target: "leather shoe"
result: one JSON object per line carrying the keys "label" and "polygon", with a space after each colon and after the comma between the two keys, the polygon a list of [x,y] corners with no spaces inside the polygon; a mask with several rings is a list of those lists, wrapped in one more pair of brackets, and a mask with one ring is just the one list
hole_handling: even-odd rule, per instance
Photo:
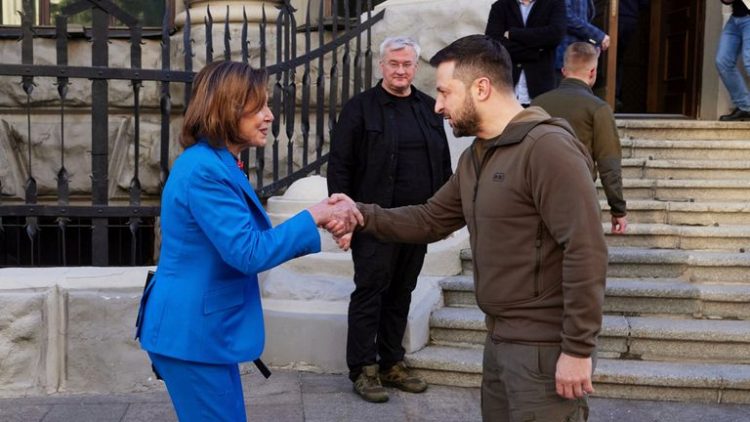
{"label": "leather shoe", "polygon": [[736,107],[731,113],[726,115],[722,115],[719,119],[721,121],[750,121],[750,111],[744,111]]}

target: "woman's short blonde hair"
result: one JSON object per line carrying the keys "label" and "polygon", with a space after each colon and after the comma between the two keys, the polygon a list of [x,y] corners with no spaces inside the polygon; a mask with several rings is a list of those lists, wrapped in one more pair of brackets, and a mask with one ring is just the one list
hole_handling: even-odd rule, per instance
{"label": "woman's short blonde hair", "polygon": [[259,111],[267,100],[267,76],[264,70],[255,69],[241,62],[221,61],[207,64],[195,77],[190,102],[185,113],[180,139],[180,144],[185,148],[194,145],[199,138],[206,138],[213,147],[224,147],[228,144],[241,143],[238,134],[238,123],[245,107],[249,106],[253,112]]}

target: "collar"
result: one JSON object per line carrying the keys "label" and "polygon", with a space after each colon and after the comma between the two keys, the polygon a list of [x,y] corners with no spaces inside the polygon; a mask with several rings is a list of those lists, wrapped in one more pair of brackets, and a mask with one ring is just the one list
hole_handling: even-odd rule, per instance
{"label": "collar", "polygon": [[593,94],[591,87],[586,83],[578,78],[574,78],[568,77],[569,78],[564,78],[561,82],[559,86],[561,88],[565,88],[584,89],[589,93]]}
{"label": "collar", "polygon": [[515,144],[522,142],[530,130],[540,122],[550,119],[550,115],[541,108],[536,106],[532,106],[525,109],[514,116],[500,135],[487,141],[486,145],[489,147],[494,147]]}
{"label": "collar", "polygon": [[[382,78],[376,83],[376,94],[378,101],[381,105],[390,104],[394,103],[393,96],[386,91],[382,86]],[[411,93],[408,97],[404,97],[416,102],[421,102],[420,97],[416,94],[419,92],[413,84],[411,86]]]}

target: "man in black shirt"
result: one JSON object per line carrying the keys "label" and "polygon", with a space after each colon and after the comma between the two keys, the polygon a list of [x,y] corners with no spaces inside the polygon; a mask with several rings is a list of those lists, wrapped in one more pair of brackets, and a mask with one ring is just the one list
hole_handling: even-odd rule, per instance
{"label": "man in black shirt", "polygon": [[750,37],[750,19],[747,0],[721,0],[722,3],[732,6],[732,15],[727,22],[722,32],[716,57],[716,65],[720,76],[729,93],[735,108],[731,113],[720,117],[720,121],[745,121],[750,120],[750,93],[742,75],[737,68],[737,58],[741,54],[746,70],[750,72],[750,45],[747,41]]}
{"label": "man in black shirt", "polygon": [[[390,37],[380,47],[382,79],[376,86],[355,96],[344,105],[333,133],[327,176],[329,194],[344,193],[356,201],[377,204],[384,208],[425,203],[452,175],[449,150],[441,116],[434,113],[435,100],[410,85],[417,71],[420,48],[414,40],[406,37]],[[411,298],[426,252],[426,244],[383,243],[370,235],[355,233],[351,241],[355,289],[351,296],[348,315],[347,360],[355,391],[367,401],[382,402],[389,400],[384,385],[415,393],[425,391],[427,384],[408,370],[403,362],[405,351],[402,345]]]}

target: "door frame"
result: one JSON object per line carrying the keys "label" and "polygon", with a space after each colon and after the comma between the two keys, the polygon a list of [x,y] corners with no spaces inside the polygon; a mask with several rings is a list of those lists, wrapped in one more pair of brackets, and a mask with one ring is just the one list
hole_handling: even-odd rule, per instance
{"label": "door frame", "polygon": [[[651,0],[651,21],[650,44],[648,73],[647,90],[647,112],[658,108],[659,98],[662,94],[659,82],[662,76],[660,72],[664,72],[664,46],[662,42],[662,6],[663,0]],[[692,47],[693,61],[688,64],[692,69],[694,76],[692,84],[689,88],[692,92],[693,97],[692,106],[684,113],[674,115],[693,119],[698,118],[701,100],[701,89],[703,72],[704,48],[704,36],[706,13],[706,3],[701,0],[691,0],[695,2],[696,12],[696,20],[695,41]]]}

